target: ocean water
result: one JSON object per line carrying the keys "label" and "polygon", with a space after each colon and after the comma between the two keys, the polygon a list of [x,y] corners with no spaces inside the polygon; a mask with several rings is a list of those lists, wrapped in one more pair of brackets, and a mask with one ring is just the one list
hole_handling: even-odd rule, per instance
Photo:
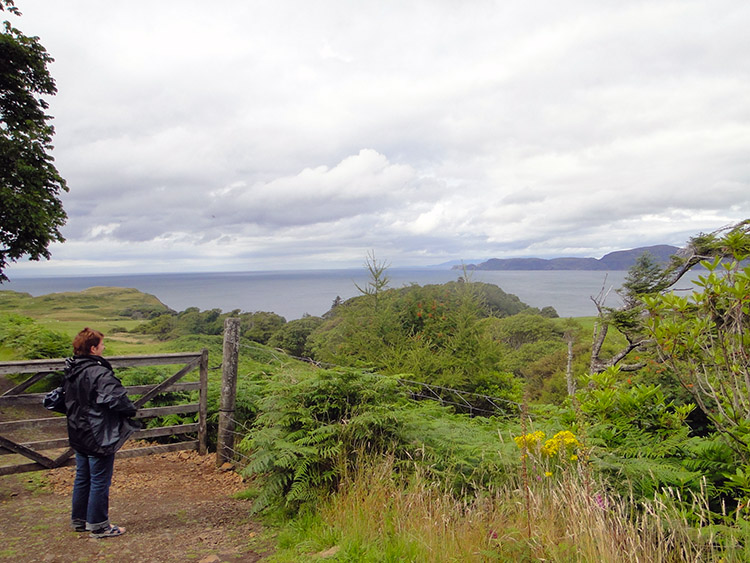
{"label": "ocean water", "polygon": [[[105,286],[134,288],[153,295],[166,305],[178,311],[194,306],[202,310],[218,308],[226,312],[236,309],[248,312],[270,311],[292,320],[307,314],[318,316],[329,310],[336,297],[346,299],[360,294],[355,284],[365,287],[369,279],[366,270],[358,269],[205,273],[151,274],[16,278],[0,285],[0,289],[29,293],[35,296],[61,292],[77,291],[96,286]],[[607,305],[618,306],[621,302],[615,290],[621,286],[626,275],[626,271],[470,271],[471,280],[495,284],[508,293],[515,294],[526,304],[540,308],[552,305],[562,317],[592,316],[597,313],[591,298],[603,291],[608,292]],[[396,288],[411,285],[439,284],[456,280],[463,273],[457,270],[409,269],[392,268],[386,272],[390,280],[389,287]],[[690,281],[698,274],[692,273],[677,285],[682,288],[692,288]]]}

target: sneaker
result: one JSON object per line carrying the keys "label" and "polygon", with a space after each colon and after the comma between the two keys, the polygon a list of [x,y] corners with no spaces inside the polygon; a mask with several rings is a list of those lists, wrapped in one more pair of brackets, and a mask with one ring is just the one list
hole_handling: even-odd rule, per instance
{"label": "sneaker", "polygon": [[100,530],[94,531],[90,534],[91,537],[99,539],[104,538],[120,536],[126,532],[125,528],[114,525],[110,525],[109,528],[105,528]]}

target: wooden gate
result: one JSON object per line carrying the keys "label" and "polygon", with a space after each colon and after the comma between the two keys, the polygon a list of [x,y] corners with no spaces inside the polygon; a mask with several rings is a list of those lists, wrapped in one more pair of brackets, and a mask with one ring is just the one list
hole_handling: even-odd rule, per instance
{"label": "wooden gate", "polygon": [[[106,358],[114,368],[160,365],[185,364],[176,373],[158,384],[131,386],[126,387],[129,395],[141,395],[134,403],[139,410],[134,418],[142,419],[173,414],[185,414],[199,412],[198,423],[193,423],[139,430],[130,438],[141,439],[197,433],[198,440],[183,440],[175,443],[120,450],[115,456],[119,458],[132,457],[179,450],[196,449],[202,454],[206,453],[207,381],[208,350],[202,352],[132,356],[112,356]],[[42,432],[55,432],[67,436],[65,416],[55,414],[48,417],[0,422],[0,457],[15,454],[28,458],[33,463],[17,463],[13,465],[0,465],[0,475],[47,469],[74,464],[74,451],[68,447],[68,437],[60,437],[43,440],[26,441],[10,438],[15,434],[31,429]],[[0,375],[34,373],[24,382],[10,389],[0,396],[0,412],[10,407],[29,405],[41,405],[45,393],[24,393],[30,386],[51,373],[60,372],[64,369],[64,359],[52,359],[6,362],[0,362]],[[157,395],[169,391],[185,391],[199,389],[199,401],[195,403],[145,408],[142,407]],[[195,369],[199,369],[199,382],[179,382],[183,377]],[[57,450],[53,458],[40,452]]]}

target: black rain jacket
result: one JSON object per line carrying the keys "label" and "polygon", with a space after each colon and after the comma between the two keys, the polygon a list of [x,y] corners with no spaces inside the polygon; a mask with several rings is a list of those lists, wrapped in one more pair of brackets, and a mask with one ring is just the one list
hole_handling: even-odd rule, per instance
{"label": "black rain jacket", "polygon": [[127,392],[115,375],[111,366],[103,357],[92,355],[67,358],[63,382],[69,441],[71,446],[75,451],[85,455],[104,456],[115,453],[135,430],[138,426],[127,418],[136,415],[137,409],[127,396]]}

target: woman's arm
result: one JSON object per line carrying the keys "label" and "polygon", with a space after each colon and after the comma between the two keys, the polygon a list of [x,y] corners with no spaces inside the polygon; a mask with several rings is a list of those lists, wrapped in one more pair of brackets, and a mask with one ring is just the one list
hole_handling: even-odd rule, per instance
{"label": "woman's arm", "polygon": [[127,397],[127,392],[117,377],[112,372],[107,372],[100,377],[97,383],[97,392],[96,403],[104,406],[109,409],[120,413],[127,418],[136,415],[137,409],[131,400]]}

